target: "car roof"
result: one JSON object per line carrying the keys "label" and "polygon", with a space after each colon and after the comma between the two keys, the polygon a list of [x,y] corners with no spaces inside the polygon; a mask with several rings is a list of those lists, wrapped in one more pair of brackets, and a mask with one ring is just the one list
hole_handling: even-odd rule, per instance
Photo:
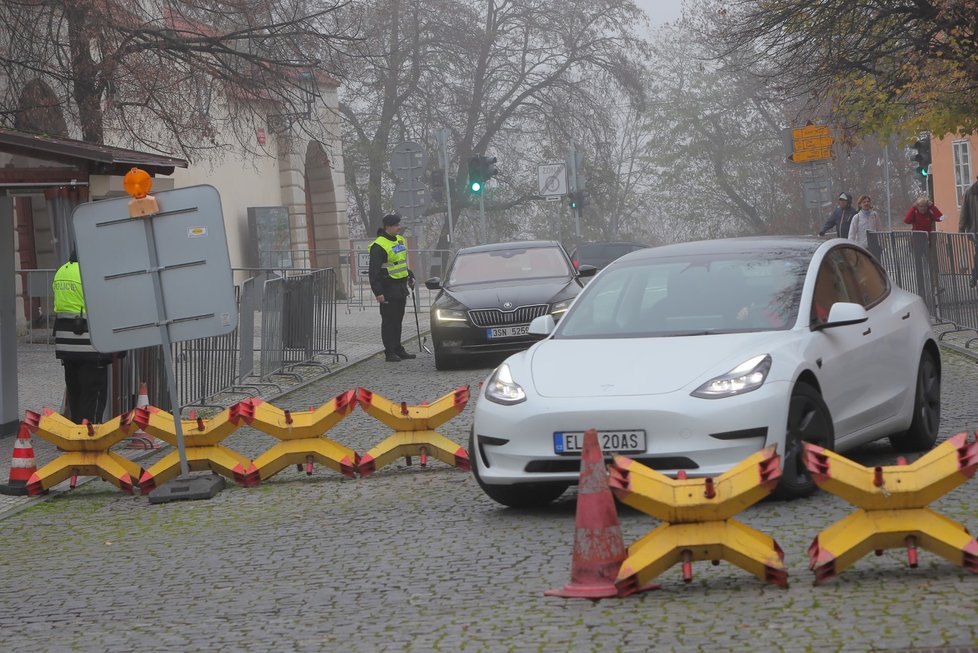
{"label": "car roof", "polygon": [[776,251],[810,257],[826,241],[812,236],[758,236],[684,242],[642,249],[628,254],[628,260],[632,262],[649,259],[687,256],[760,253]]}
{"label": "car roof", "polygon": [[597,241],[593,242],[580,243],[580,249],[592,247],[602,247],[611,245],[616,246],[621,246],[621,245],[645,248],[649,247],[649,245],[632,241]]}
{"label": "car roof", "polygon": [[532,241],[514,241],[481,245],[463,248],[458,251],[458,255],[483,252],[501,251],[513,249],[544,248],[560,247],[559,242],[552,240],[534,240]]}

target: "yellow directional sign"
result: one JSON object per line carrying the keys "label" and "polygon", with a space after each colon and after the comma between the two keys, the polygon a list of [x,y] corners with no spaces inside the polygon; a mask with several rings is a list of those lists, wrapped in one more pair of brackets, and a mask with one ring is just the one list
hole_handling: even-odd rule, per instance
{"label": "yellow directional sign", "polygon": [[830,128],[826,126],[809,125],[805,127],[792,130],[793,144],[793,153],[790,159],[795,162],[819,161],[832,158],[831,148],[834,141],[832,137]]}
{"label": "yellow directional sign", "polygon": [[811,150],[795,151],[792,156],[792,160],[796,162],[816,161],[828,159],[832,158],[831,147],[822,148]]}
{"label": "yellow directional sign", "polygon": [[795,152],[810,150],[816,150],[831,147],[834,141],[831,137],[817,137],[815,138],[811,138],[796,140],[794,142],[794,148]]}
{"label": "yellow directional sign", "polygon": [[809,125],[803,128],[793,129],[792,132],[793,140],[797,141],[811,138],[830,137],[831,135],[831,129],[827,126]]}

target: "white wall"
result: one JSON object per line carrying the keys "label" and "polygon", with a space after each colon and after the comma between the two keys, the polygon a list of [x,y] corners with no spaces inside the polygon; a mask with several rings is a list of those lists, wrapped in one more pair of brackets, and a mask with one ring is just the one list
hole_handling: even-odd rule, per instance
{"label": "white wall", "polygon": [[[213,185],[220,193],[228,242],[229,254],[232,267],[243,267],[247,266],[248,237],[247,207],[283,206],[279,182],[279,163],[277,158],[271,155],[260,158],[247,157],[239,152],[228,153],[218,164],[191,165],[189,169],[176,169],[173,175],[174,183],[176,188],[204,184]],[[274,152],[274,137],[269,135],[265,145]]]}

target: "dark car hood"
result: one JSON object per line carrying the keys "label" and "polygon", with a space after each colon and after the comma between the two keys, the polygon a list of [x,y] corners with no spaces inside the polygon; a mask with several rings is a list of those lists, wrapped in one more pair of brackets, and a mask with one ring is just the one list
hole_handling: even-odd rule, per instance
{"label": "dark car hood", "polygon": [[571,297],[580,292],[580,287],[573,279],[561,278],[536,279],[517,281],[509,280],[501,283],[493,282],[458,285],[443,289],[444,294],[470,309],[497,308],[508,302],[515,306],[549,303],[551,299],[567,288],[566,296]]}

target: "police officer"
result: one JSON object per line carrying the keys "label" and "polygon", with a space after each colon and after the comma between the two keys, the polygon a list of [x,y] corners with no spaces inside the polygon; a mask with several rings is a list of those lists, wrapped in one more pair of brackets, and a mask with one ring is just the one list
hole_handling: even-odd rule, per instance
{"label": "police officer", "polygon": [[67,399],[71,419],[80,424],[84,418],[91,423],[101,423],[107,400],[107,365],[111,360],[111,356],[97,352],[92,345],[89,337],[84,296],[76,253],[72,251],[68,262],[59,268],[54,276],[53,287],[55,319],[54,326],[55,354],[64,367]]}
{"label": "police officer", "polygon": [[377,232],[377,237],[370,247],[369,279],[372,290],[379,304],[382,321],[381,332],[386,362],[399,362],[403,359],[413,359],[417,356],[407,352],[401,343],[402,320],[404,315],[409,288],[413,290],[415,283],[413,272],[407,268],[407,250],[405,240],[400,234],[401,215],[394,213],[383,216],[382,227]]}

